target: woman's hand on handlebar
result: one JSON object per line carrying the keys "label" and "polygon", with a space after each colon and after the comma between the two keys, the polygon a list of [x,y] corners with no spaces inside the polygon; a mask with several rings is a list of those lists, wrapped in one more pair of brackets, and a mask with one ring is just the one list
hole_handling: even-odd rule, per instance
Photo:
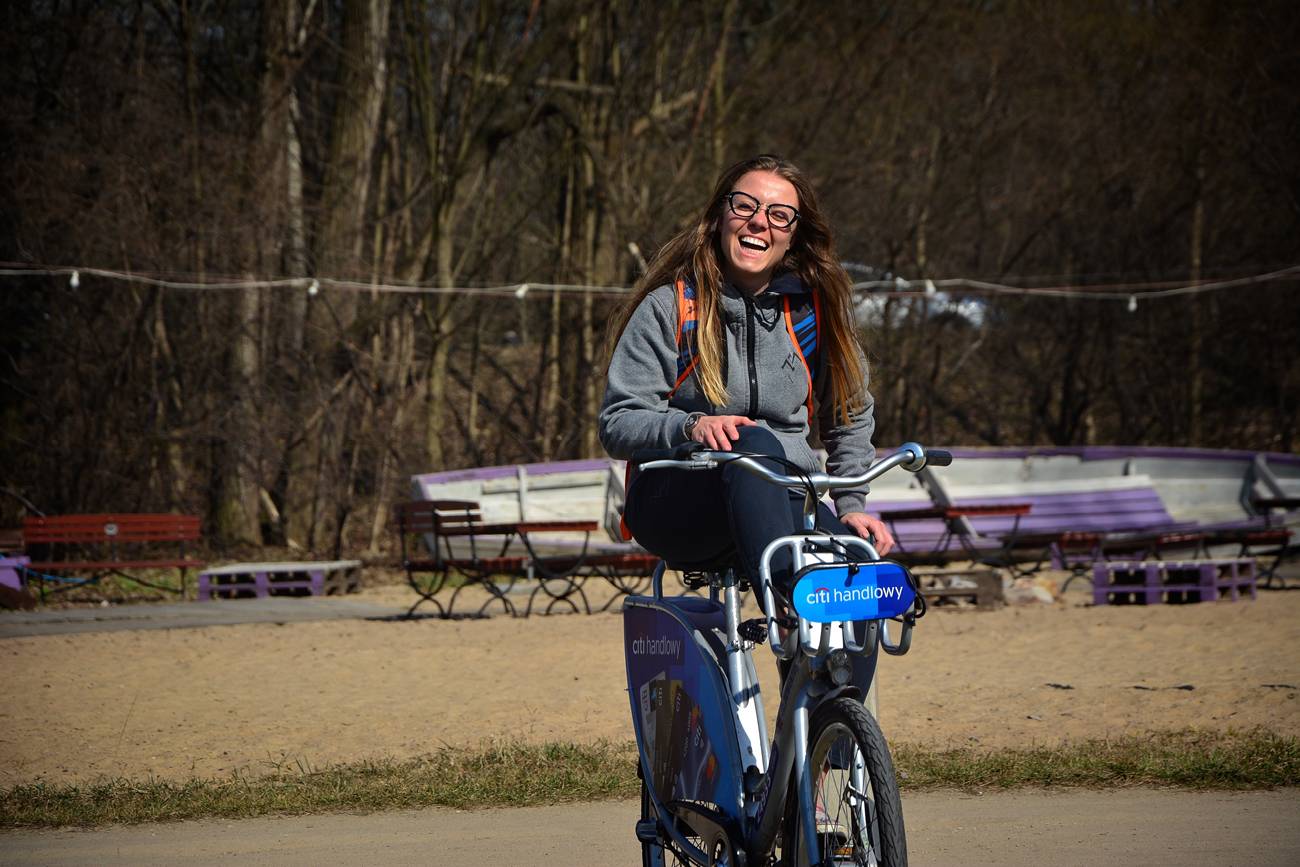
{"label": "woman's hand on handlebar", "polygon": [[705,415],[698,420],[690,434],[690,439],[717,451],[731,451],[731,444],[739,438],[739,427],[756,425],[756,422],[745,416],[728,415],[714,416]]}
{"label": "woman's hand on handlebar", "polygon": [[862,512],[852,512],[840,516],[841,521],[860,537],[873,541],[874,546],[881,557],[885,557],[894,546],[895,542],[887,526],[880,519]]}

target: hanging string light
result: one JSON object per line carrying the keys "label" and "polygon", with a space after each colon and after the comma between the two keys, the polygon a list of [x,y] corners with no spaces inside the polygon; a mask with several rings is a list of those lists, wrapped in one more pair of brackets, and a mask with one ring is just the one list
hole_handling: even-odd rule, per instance
{"label": "hanging string light", "polygon": [[[631,291],[631,287],[569,284],[541,284],[528,282],[510,285],[445,287],[414,284],[365,283],[324,277],[198,282],[172,280],[142,274],[87,267],[38,267],[0,264],[0,278],[67,275],[71,288],[79,288],[82,274],[104,279],[145,284],[181,291],[225,291],[251,289],[301,288],[306,281],[307,294],[315,296],[322,290],[416,294],[452,294],[472,296],[512,296],[523,301],[532,290],[614,297],[624,296]],[[880,294],[898,297],[922,297],[942,293],[965,296],[1019,295],[1023,296],[1121,301],[1127,304],[1129,312],[1135,312],[1138,297],[1148,301],[1300,278],[1300,264],[1269,272],[1198,284],[1143,283],[1111,284],[1104,286],[1056,286],[1038,287],[1012,286],[968,278],[926,279],[916,284],[901,277],[856,282],[851,288],[859,295]],[[863,270],[861,265],[849,270]]]}

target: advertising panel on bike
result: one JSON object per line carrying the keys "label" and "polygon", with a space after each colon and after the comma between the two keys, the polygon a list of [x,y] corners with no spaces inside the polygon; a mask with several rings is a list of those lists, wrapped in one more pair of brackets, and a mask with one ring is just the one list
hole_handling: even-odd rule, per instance
{"label": "advertising panel on bike", "polygon": [[813,565],[799,571],[791,597],[792,604],[799,615],[810,622],[820,623],[885,619],[901,616],[911,607],[915,597],[914,582],[904,566],[890,561],[878,561],[867,563],[830,563]]}
{"label": "advertising panel on bike", "polygon": [[717,663],[704,658],[705,651],[697,642],[694,629],[664,609],[628,603],[624,610],[625,640],[629,691],[639,742],[645,748],[649,780],[660,801],[691,800],[731,806],[740,802],[740,768],[726,690],[720,679]]}

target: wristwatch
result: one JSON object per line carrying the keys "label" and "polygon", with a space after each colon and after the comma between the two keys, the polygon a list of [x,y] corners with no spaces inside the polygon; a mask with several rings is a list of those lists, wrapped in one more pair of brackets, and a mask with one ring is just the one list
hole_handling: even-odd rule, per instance
{"label": "wristwatch", "polygon": [[706,414],[702,412],[693,412],[688,415],[684,423],[683,431],[687,440],[691,440],[693,432],[702,417]]}

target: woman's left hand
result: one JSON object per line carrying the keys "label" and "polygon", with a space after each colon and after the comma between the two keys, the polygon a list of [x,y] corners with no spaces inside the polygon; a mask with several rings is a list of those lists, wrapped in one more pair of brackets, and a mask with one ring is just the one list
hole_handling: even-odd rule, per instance
{"label": "woman's left hand", "polygon": [[884,522],[878,518],[862,512],[852,512],[839,516],[840,520],[860,537],[873,541],[874,546],[881,557],[886,556],[895,544],[892,535]]}

